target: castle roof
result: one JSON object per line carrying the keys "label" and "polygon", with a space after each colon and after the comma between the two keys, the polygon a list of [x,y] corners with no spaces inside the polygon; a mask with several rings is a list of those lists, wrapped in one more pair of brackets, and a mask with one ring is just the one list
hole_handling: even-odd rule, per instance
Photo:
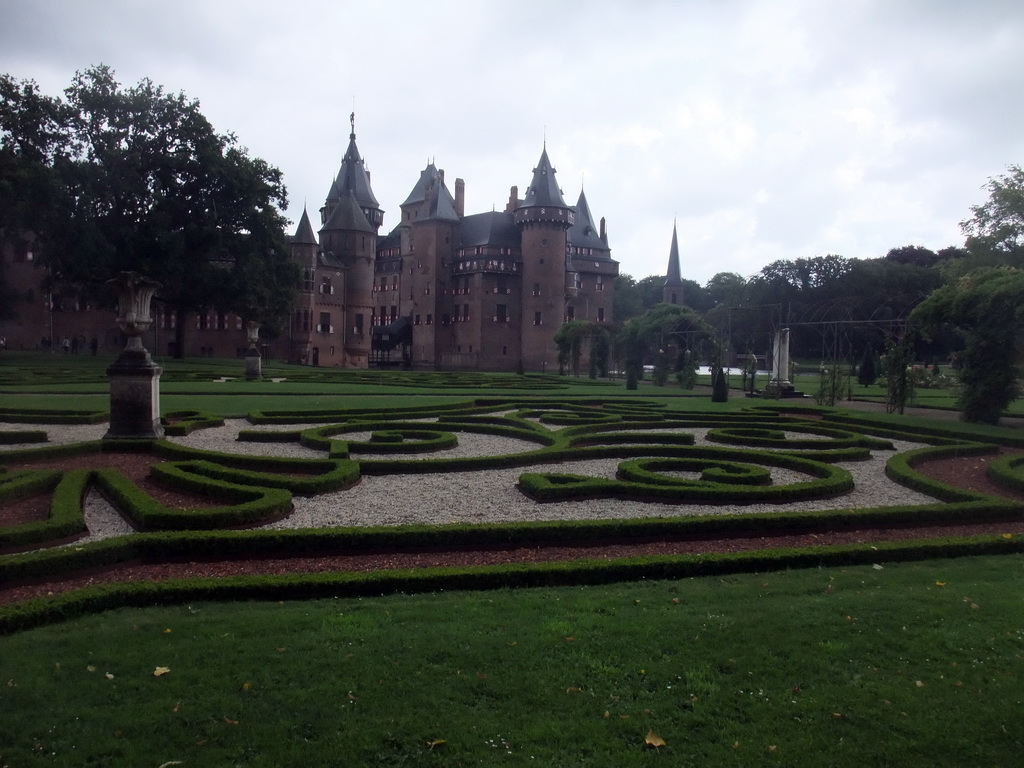
{"label": "castle roof", "polygon": [[354,112],[350,118],[352,126],[347,150],[342,160],[341,166],[327,196],[327,201],[340,200],[351,192],[362,207],[372,208],[380,208],[371,188],[369,176],[356,144],[356,136],[354,130]]}
{"label": "castle roof", "polygon": [[342,230],[375,232],[367,218],[353,192],[349,191],[337,204],[332,211],[328,220],[319,231],[324,232],[330,230]]}
{"label": "castle roof", "polygon": [[451,221],[458,221],[459,217],[456,211],[454,199],[444,182],[443,171],[439,171],[433,163],[428,163],[425,169],[421,171],[419,179],[402,206],[426,203],[424,214],[419,220],[437,219]]}
{"label": "castle roof", "polygon": [[559,207],[564,208],[568,207],[565,202],[555,179],[556,170],[552,167],[544,147],[538,166],[533,171],[533,178],[520,207]]}
{"label": "castle roof", "polygon": [[676,226],[674,221],[666,281],[663,285],[673,287],[682,285],[678,244]]}
{"label": "castle roof", "polygon": [[580,196],[575,208],[576,213],[573,226],[568,230],[568,242],[574,246],[600,249],[604,250],[608,248],[607,242],[601,238],[599,230],[595,226],[584,192],[581,190]]}
{"label": "castle roof", "polygon": [[519,248],[521,244],[521,235],[515,224],[514,217],[511,213],[492,211],[483,213],[466,216],[461,220],[460,234],[461,238],[460,247],[471,247],[488,245],[502,247]]}
{"label": "castle roof", "polygon": [[292,243],[299,244],[309,244],[316,245],[317,241],[306,210],[305,205],[295,234],[291,240]]}

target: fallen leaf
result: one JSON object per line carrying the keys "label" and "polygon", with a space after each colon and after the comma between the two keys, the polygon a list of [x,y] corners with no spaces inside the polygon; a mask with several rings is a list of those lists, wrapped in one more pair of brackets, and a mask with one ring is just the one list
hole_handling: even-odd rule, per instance
{"label": "fallen leaf", "polygon": [[924,687],[925,683],[923,681],[917,680],[915,684],[917,688],[918,687]]}
{"label": "fallen leaf", "polygon": [[937,581],[935,583],[936,586],[942,587],[946,586],[947,582]]}
{"label": "fallen leaf", "polygon": [[445,739],[436,739],[427,742],[427,746],[430,751],[438,747],[440,747],[447,743]]}
{"label": "fallen leaf", "polygon": [[247,692],[251,690],[252,688],[252,683],[250,682],[245,682],[242,686],[242,690]]}
{"label": "fallen leaf", "polygon": [[178,713],[181,702],[179,700],[172,709],[172,713],[178,714],[176,713]]}
{"label": "fallen leaf", "polygon": [[476,675],[479,679],[486,679],[487,675],[483,673],[478,672]]}
{"label": "fallen leaf", "polygon": [[831,715],[833,719],[840,719],[842,718],[842,714],[840,713],[833,712]]}
{"label": "fallen leaf", "polygon": [[882,570],[883,568],[883,566],[877,563],[872,565],[873,569],[878,570]]}
{"label": "fallen leaf", "polygon": [[680,604],[681,602],[680,598],[673,598],[671,602],[674,604]]}
{"label": "fallen leaf", "polygon": [[153,676],[158,677],[166,674],[170,672],[170,668],[167,667],[157,666],[153,672]]}
{"label": "fallen leaf", "polygon": [[276,650],[280,653],[282,653],[286,651],[288,649],[285,647],[277,647]]}
{"label": "fallen leaf", "polygon": [[183,761],[178,761],[169,761],[164,763],[159,766],[159,768],[167,768],[170,766],[181,765]]}
{"label": "fallen leaf", "polygon": [[649,731],[645,738],[645,743],[651,747],[658,748],[666,746],[666,742],[660,737],[652,731]]}
{"label": "fallen leaf", "polygon": [[770,745],[769,747],[769,751],[771,752],[775,752],[777,750],[777,746],[775,745]]}
{"label": "fallen leaf", "polygon": [[96,667],[93,665],[89,665],[86,667],[87,671],[91,673],[96,671]]}
{"label": "fallen leaf", "polygon": [[164,634],[168,634],[172,632],[173,631],[169,628],[166,628],[163,632]]}
{"label": "fallen leaf", "polygon": [[566,689],[566,693],[581,693],[583,692],[581,688],[575,687],[570,687]]}
{"label": "fallen leaf", "polygon": [[734,750],[739,748],[741,742],[737,741],[735,742],[734,743],[732,748],[734,749]]}
{"label": "fallen leaf", "polygon": [[567,637],[565,639],[566,642],[574,642],[575,638],[571,636]]}
{"label": "fallen leaf", "polygon": [[1014,534],[1010,533],[1004,533],[1003,535],[1002,533],[1002,538],[1007,539],[1012,539]]}
{"label": "fallen leaf", "polygon": [[228,725],[238,725],[239,720],[233,720],[227,717],[228,716],[223,716],[223,718],[224,722]]}
{"label": "fallen leaf", "polygon": [[106,673],[105,675],[106,679],[110,680],[114,679],[115,676],[114,675],[110,673]]}
{"label": "fallen leaf", "polygon": [[603,714],[603,717],[606,719],[610,717],[610,712],[606,710]]}
{"label": "fallen leaf", "polygon": [[354,701],[358,699],[357,698],[350,690],[347,695],[349,699]]}

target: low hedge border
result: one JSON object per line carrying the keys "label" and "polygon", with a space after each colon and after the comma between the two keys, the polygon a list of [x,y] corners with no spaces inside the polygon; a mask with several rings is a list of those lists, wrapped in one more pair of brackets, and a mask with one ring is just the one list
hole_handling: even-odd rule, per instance
{"label": "low hedge border", "polygon": [[[312,496],[347,488],[357,483],[360,478],[359,466],[357,462],[346,460],[321,460],[320,464],[325,471],[310,476],[278,474],[254,471],[231,467],[208,461],[183,462],[176,465],[191,474],[239,485],[252,487],[283,488],[297,495]],[[184,487],[176,484],[176,477],[163,475],[161,479],[172,487]]]}
{"label": "low hedge border", "polygon": [[266,521],[288,513],[292,508],[291,494],[287,489],[245,486],[190,473],[188,463],[155,464],[150,471],[155,480],[226,502],[226,506],[189,509],[179,509],[165,506],[144,492],[132,481],[117,470],[109,469],[94,470],[92,477],[100,491],[124,514],[141,529],[208,529],[247,525]]}
{"label": "low hedge border", "polygon": [[[706,447],[693,448],[673,459],[644,458],[636,462],[624,462],[619,468],[619,480],[560,474],[528,473],[521,475],[519,485],[522,492],[534,500],[544,502],[578,500],[600,496],[666,503],[744,504],[751,503],[781,503],[830,497],[852,490],[854,486],[852,475],[846,470],[826,463],[812,461],[787,454],[749,451],[743,452]],[[652,465],[666,469],[677,467],[682,469],[719,463],[724,466],[738,466],[743,462],[789,469],[811,475],[814,480],[783,485],[741,485],[717,482],[680,482],[673,478],[662,477],[646,468]]]}
{"label": "low hedge border", "polygon": [[58,470],[27,470],[0,475],[0,503],[46,493],[54,493],[47,519],[0,528],[0,549],[8,549],[63,538],[81,532],[85,527],[80,505],[81,493],[77,496],[78,503],[72,506],[65,503],[66,497],[78,478],[75,472],[62,473]]}
{"label": "low hedge border", "polygon": [[994,460],[987,465],[986,470],[987,477],[997,484],[1004,488],[1024,493],[1024,455],[1017,455],[1008,455]]}
{"label": "low hedge border", "polygon": [[949,502],[966,501],[988,498],[985,494],[953,487],[917,472],[915,467],[924,462],[937,459],[977,455],[990,455],[998,452],[998,446],[987,444],[966,442],[955,445],[946,445],[923,448],[892,456],[886,463],[886,475],[895,482],[915,490]]}
{"label": "low hedge border", "polygon": [[424,429],[391,428],[372,432],[370,441],[348,441],[348,451],[365,454],[379,454],[432,452],[456,447],[458,443],[456,435],[447,431]]}
{"label": "low hedge border", "polygon": [[510,523],[489,525],[473,524],[387,526],[347,528],[147,532],[97,541],[72,548],[38,551],[0,557],[0,583],[52,577],[85,569],[108,567],[136,559],[147,561],[280,557],[417,549],[511,547],[632,541],[662,538],[754,536],[793,531],[812,532],[864,528],[983,523],[1024,520],[1021,505],[1000,498],[977,501],[900,507],[799,512],[783,510],[751,516],[743,514]]}
{"label": "low hedge border", "polygon": [[673,579],[802,568],[860,565],[978,555],[1024,553],[1022,538],[994,536],[955,539],[941,538],[907,542],[882,542],[872,545],[780,549],[736,554],[643,557],[474,567],[384,571],[225,577],[213,579],[184,579],[99,585],[54,597],[34,600],[0,608],[0,635],[11,633],[117,608],[178,604],[203,600],[272,600],[378,596],[383,594],[532,587],[593,585],[640,580]]}
{"label": "low hedge border", "polygon": [[[877,450],[895,450],[890,441],[856,434],[849,431],[826,427],[795,424],[786,424],[780,429],[760,429],[745,427],[720,427],[709,429],[706,437],[709,441],[755,448],[766,448],[771,447],[786,450],[819,449],[826,446],[832,448],[855,447],[864,447]],[[789,438],[784,435],[786,431],[804,434],[820,435],[824,439],[806,438]]]}
{"label": "low hedge border", "polygon": [[165,420],[178,420],[164,425],[164,433],[169,436],[186,436],[198,429],[224,426],[224,419],[214,414],[190,410],[188,411],[177,411],[166,414]]}

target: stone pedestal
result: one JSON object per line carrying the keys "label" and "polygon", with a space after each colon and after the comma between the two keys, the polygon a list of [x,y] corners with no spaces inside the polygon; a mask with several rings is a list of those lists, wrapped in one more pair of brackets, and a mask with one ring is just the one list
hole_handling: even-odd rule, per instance
{"label": "stone pedestal", "polygon": [[108,282],[118,294],[119,304],[118,325],[128,338],[127,344],[113,364],[106,370],[110,380],[110,426],[103,439],[152,439],[164,437],[164,429],[160,422],[159,379],[162,369],[154,363],[149,353],[142,345],[141,336],[152,322],[149,312],[151,300],[159,284],[135,272],[122,272],[119,277]]}
{"label": "stone pedestal", "polygon": [[250,321],[247,325],[247,338],[250,345],[245,354],[245,380],[260,380],[262,377],[261,362],[261,355],[258,349],[259,328],[259,324]]}
{"label": "stone pedestal", "polygon": [[154,363],[147,351],[140,346],[138,350],[125,349],[118,358],[107,370],[110,381],[110,420],[108,432],[104,435],[104,439],[128,439],[147,438],[156,439],[164,436],[164,429],[160,422],[159,379],[163,369]]}

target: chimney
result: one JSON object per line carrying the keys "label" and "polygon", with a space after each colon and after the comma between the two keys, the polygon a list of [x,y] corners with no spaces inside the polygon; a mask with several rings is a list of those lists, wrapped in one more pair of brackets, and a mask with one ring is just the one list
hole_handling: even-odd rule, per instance
{"label": "chimney", "polygon": [[518,205],[518,187],[513,185],[510,189],[510,196],[505,213],[513,213]]}
{"label": "chimney", "polygon": [[455,185],[455,208],[457,216],[460,218],[464,217],[465,195],[465,181],[461,178],[456,178]]}
{"label": "chimney", "polygon": [[445,178],[445,173],[443,169],[439,169],[438,172],[439,178],[442,185],[444,184]]}
{"label": "chimney", "polygon": [[607,240],[606,221],[604,216],[600,220],[600,224],[599,235],[601,240],[607,245]]}

